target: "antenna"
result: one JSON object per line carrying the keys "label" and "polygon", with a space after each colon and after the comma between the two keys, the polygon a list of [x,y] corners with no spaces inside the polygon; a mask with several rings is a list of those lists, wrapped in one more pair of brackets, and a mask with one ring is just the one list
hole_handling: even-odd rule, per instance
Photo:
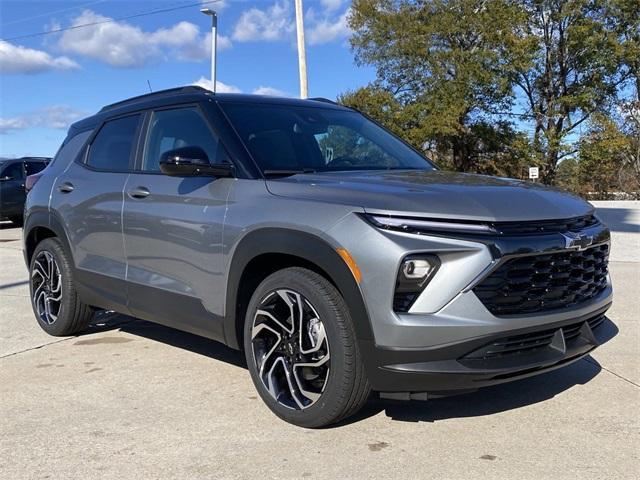
{"label": "antenna", "polygon": [[147,78],[147,82],[150,93],[153,93],[153,91],[149,80]]}

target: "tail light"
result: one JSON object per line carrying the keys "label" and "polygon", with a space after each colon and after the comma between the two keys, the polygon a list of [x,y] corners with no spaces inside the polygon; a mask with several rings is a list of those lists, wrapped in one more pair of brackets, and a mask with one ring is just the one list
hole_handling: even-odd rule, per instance
{"label": "tail light", "polygon": [[42,177],[42,173],[38,173],[31,175],[27,176],[25,184],[25,190],[28,192],[34,187],[38,180]]}

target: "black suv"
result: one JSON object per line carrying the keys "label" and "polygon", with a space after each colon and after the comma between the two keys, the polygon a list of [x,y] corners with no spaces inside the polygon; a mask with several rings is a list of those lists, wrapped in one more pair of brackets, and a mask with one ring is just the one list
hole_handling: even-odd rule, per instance
{"label": "black suv", "polygon": [[0,219],[8,219],[17,225],[22,225],[23,213],[26,197],[25,181],[28,176],[33,175],[43,170],[47,166],[51,159],[47,157],[24,157],[16,159],[4,159],[0,160]]}

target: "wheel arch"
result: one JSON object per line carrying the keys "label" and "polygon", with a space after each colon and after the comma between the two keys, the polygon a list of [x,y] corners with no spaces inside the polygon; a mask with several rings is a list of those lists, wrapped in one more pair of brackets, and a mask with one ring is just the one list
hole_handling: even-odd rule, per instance
{"label": "wheel arch", "polygon": [[23,231],[24,235],[24,257],[29,269],[31,259],[37,245],[43,240],[47,238],[55,237],[59,239],[70,258],[73,259],[68,238],[66,232],[61,223],[47,212],[42,211],[30,214],[25,220]]}
{"label": "wheel arch", "polygon": [[280,228],[262,228],[249,233],[239,242],[233,254],[229,270],[226,298],[226,312],[224,328],[225,343],[231,347],[238,349],[242,348],[242,333],[246,308],[253,292],[259,283],[270,274],[278,270],[292,266],[300,266],[314,271],[328,279],[340,292],[348,306],[358,340],[371,340],[373,336],[368,314],[360,289],[349,268],[337,252],[327,241],[313,234],[295,230]]}

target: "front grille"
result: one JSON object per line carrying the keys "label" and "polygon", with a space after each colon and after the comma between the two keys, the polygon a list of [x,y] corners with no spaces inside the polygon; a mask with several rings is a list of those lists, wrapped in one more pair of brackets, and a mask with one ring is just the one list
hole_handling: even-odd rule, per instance
{"label": "front grille", "polygon": [[500,222],[493,225],[497,232],[503,235],[521,235],[544,234],[557,233],[576,232],[599,224],[598,219],[593,215],[577,217],[567,219],[518,222]]}
{"label": "front grille", "polygon": [[564,340],[565,348],[569,348],[572,342],[577,339],[580,335],[585,323],[587,323],[591,332],[604,322],[605,316],[602,314],[588,320],[562,327],[502,338],[484,346],[461,358],[471,360],[488,360],[500,358],[512,357],[524,354],[534,353],[551,346],[553,342],[558,340],[560,334]]}
{"label": "front grille", "polygon": [[573,250],[548,254],[532,255],[514,258],[507,261],[474,287],[473,291],[492,314],[497,315],[527,314],[571,307],[593,298],[606,288],[607,267],[609,247],[606,243],[580,251]]}

